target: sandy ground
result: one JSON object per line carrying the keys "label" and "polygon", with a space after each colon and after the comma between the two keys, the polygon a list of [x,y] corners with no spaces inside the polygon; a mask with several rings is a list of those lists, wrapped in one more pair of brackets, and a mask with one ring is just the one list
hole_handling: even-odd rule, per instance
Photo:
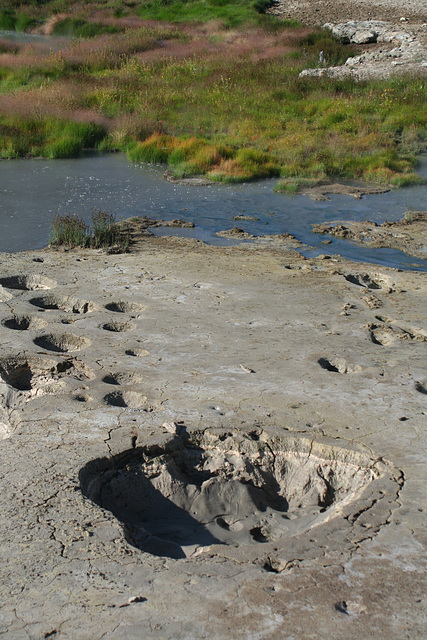
{"label": "sandy ground", "polygon": [[[0,636],[7,638],[122,638],[201,639],[364,638],[425,638],[425,417],[427,327],[425,319],[427,285],[425,275],[350,263],[339,258],[307,260],[285,246],[266,250],[255,245],[229,249],[209,247],[195,241],[145,237],[128,255],[107,255],[101,252],[33,252],[0,256],[1,428],[1,591]],[[171,514],[166,536],[158,515],[170,500]],[[196,430],[204,435],[197,445],[184,444]],[[196,518],[198,523],[189,542],[181,539]],[[185,470],[178,453],[193,462]]]}

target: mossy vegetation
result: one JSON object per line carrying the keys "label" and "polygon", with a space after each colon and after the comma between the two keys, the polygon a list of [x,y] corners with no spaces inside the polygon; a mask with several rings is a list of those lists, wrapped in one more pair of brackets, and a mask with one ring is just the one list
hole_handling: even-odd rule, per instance
{"label": "mossy vegetation", "polygon": [[[134,26],[128,29],[122,15],[130,12],[128,5],[98,2],[61,20],[75,29],[94,22],[89,9],[95,7],[111,31],[66,42],[56,53],[23,45],[0,49],[0,152],[2,158],[37,156],[56,158],[77,156],[86,149],[125,151],[132,162],[168,163],[177,178],[203,174],[216,181],[238,181],[277,176],[283,177],[282,189],[293,193],[304,180],[323,180],[340,176],[399,186],[421,182],[416,172],[416,155],[427,148],[427,134],[425,106],[425,79],[413,76],[359,83],[349,80],[298,78],[301,69],[318,66],[320,50],[326,64],[341,64],[353,51],[337,41],[329,32],[281,22],[262,13],[267,6],[245,0],[189,0],[184,2],[149,0],[133,4]],[[187,24],[142,23],[135,15],[167,19],[159,11],[176,11],[188,18]],[[245,10],[238,28],[220,17],[220,12]],[[60,0],[38,4],[39,12],[62,11]],[[188,24],[202,7],[218,22],[203,24],[203,16],[194,17],[197,25]],[[15,10],[25,11],[31,17],[28,3],[16,3]],[[261,24],[254,16],[269,19]]]}
{"label": "mossy vegetation", "polygon": [[278,182],[273,191],[280,193],[285,193],[291,195],[295,195],[302,190],[315,186],[319,184],[319,180],[315,179],[305,178],[287,178]]}

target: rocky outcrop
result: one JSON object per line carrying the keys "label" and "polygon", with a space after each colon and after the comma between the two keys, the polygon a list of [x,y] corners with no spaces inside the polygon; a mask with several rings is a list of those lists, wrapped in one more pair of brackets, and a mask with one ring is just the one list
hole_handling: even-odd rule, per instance
{"label": "rocky outcrop", "polygon": [[388,43],[393,42],[410,42],[414,40],[416,36],[401,28],[384,21],[377,21],[373,20],[359,21],[355,20],[344,23],[325,23],[324,27],[332,32],[342,43],[367,44],[367,43],[380,42]]}
{"label": "rocky outcrop", "polygon": [[[309,77],[327,77],[342,78],[351,77],[357,80],[367,80],[371,78],[385,78],[402,73],[415,73],[421,75],[427,75],[427,48],[415,34],[386,22],[376,21],[352,21],[338,24],[327,23],[323,26],[328,29],[343,42],[357,44],[384,43],[386,48],[367,52],[354,57],[349,57],[344,65],[303,70],[300,74],[300,78]],[[386,45],[391,43],[398,45],[390,49]]]}

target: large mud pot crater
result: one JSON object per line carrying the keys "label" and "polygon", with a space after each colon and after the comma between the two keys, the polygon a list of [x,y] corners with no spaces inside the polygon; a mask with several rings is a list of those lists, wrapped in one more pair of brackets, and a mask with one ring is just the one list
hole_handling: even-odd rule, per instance
{"label": "large mud pot crater", "polygon": [[82,493],[97,505],[110,512],[121,522],[127,542],[145,552],[158,556],[174,558],[198,557],[203,553],[243,561],[261,563],[264,568],[281,571],[295,554],[300,559],[324,553],[334,547],[340,548],[372,535],[385,523],[395,505],[402,481],[388,464],[361,452],[298,436],[269,436],[265,431],[231,432],[210,429],[172,437],[168,443],[133,448],[113,457],[91,461],[79,472]]}

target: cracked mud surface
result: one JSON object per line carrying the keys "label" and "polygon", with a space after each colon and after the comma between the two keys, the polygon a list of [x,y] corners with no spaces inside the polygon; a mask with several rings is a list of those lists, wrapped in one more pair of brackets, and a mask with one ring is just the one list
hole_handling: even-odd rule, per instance
{"label": "cracked mud surface", "polygon": [[[1,594],[0,638],[151,638],[172,639],[311,638],[424,638],[425,444],[427,377],[426,276],[336,259],[307,259],[284,247],[250,245],[220,249],[177,238],[152,238],[140,243],[137,252],[122,256],[85,251],[62,253],[49,250],[0,256],[1,279],[32,273],[38,255],[37,274],[56,279],[54,294],[4,286],[0,306],[0,372]],[[126,326],[126,331],[103,330],[108,323]],[[68,354],[61,350],[81,344],[80,350]]]}

